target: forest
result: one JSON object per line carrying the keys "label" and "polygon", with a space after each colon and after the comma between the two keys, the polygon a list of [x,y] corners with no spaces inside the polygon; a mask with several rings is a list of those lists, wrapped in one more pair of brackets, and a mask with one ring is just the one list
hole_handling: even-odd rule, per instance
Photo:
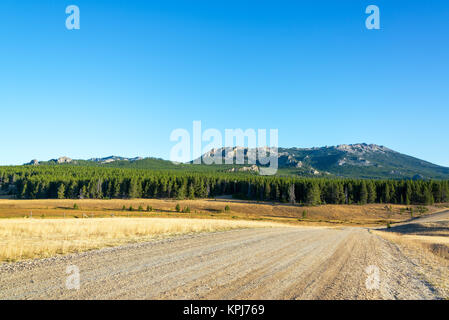
{"label": "forest", "polygon": [[233,198],[263,201],[277,201],[309,205],[332,204],[356,204],[379,203],[406,204],[430,204],[449,202],[449,180],[372,180],[341,178],[313,178],[262,176],[246,173],[206,172],[193,172],[183,171],[93,167],[87,166],[12,166],[10,167],[0,167],[0,189],[2,194],[8,194],[20,199],[115,199],[138,198],[165,198],[182,199],[211,198],[230,194]]}

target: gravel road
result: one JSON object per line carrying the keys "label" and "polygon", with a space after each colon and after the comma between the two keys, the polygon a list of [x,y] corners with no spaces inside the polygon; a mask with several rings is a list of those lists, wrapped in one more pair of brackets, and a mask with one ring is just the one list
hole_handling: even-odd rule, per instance
{"label": "gravel road", "polygon": [[[181,236],[157,241],[135,244],[46,259],[0,265],[0,299],[6,299],[432,299],[439,298],[431,285],[424,280],[419,266],[402,254],[398,247],[363,228],[280,227],[276,228],[249,229]],[[78,266],[80,275],[80,286],[79,290],[66,288],[67,266]],[[366,289],[366,279],[374,289]],[[365,272],[368,266],[372,266],[370,273]],[[374,276],[378,270],[379,282]]]}

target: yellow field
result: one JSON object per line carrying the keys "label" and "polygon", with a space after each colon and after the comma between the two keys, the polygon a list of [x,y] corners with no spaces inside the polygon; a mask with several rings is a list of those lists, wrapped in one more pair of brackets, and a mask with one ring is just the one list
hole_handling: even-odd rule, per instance
{"label": "yellow field", "polygon": [[[122,200],[118,199],[107,200],[14,200],[0,199],[0,218],[10,218],[27,217],[40,218],[75,217],[80,218],[87,217],[92,218],[117,216],[132,217],[179,217],[217,219],[234,219],[257,220],[278,221],[297,224],[358,225],[380,225],[385,226],[387,222],[394,223],[410,219],[410,213],[405,211],[406,206],[400,205],[387,205],[390,210],[383,204],[355,205],[325,205],[313,207],[275,203],[221,199],[185,200],[181,201],[173,200],[145,199]],[[176,212],[175,207],[178,202],[181,208],[190,207],[190,213],[182,213]],[[428,207],[426,214],[443,209],[440,207]],[[415,217],[420,215],[416,207],[413,212]],[[146,210],[147,206],[152,206],[153,212],[147,212]],[[231,210],[225,213],[224,209],[227,204]],[[74,210],[74,204],[78,205],[78,209]],[[143,207],[143,211],[138,211],[139,207]],[[129,207],[133,207],[133,211],[129,211]]]}
{"label": "yellow field", "polygon": [[[185,200],[181,201],[148,199],[118,200],[14,200],[0,199],[0,228],[0,261],[12,261],[88,250],[108,246],[113,246],[131,242],[143,241],[157,237],[194,232],[224,230],[239,228],[272,226],[276,223],[288,224],[337,226],[342,225],[380,225],[385,226],[387,222],[398,222],[410,219],[410,214],[404,211],[405,206],[394,205],[390,206],[375,204],[362,206],[356,205],[327,205],[312,207],[305,207],[297,205],[224,199]],[[181,208],[190,207],[190,213],[182,213],[175,210],[177,203]],[[436,207],[428,207],[426,214],[443,209]],[[148,206],[152,207],[152,211],[146,211]],[[231,207],[227,212],[225,206]],[[419,215],[415,208],[415,216]]]}
{"label": "yellow field", "polygon": [[105,218],[83,219],[25,219],[5,219],[0,222],[0,261],[14,261],[23,259],[48,257],[59,254],[84,251],[103,247],[148,240],[160,237],[190,233],[218,231],[240,228],[271,227],[279,224],[267,222],[261,222],[229,220],[171,218]]}

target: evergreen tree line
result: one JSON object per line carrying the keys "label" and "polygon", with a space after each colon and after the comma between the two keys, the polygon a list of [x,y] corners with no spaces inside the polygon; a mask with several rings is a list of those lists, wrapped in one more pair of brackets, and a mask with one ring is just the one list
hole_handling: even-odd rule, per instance
{"label": "evergreen tree line", "polygon": [[325,204],[356,204],[379,203],[414,204],[427,204],[449,202],[449,181],[375,180],[306,178],[263,176],[214,172],[215,173],[194,173],[175,171],[154,171],[134,169],[118,169],[110,168],[41,166],[39,167],[0,167],[0,187],[3,193],[8,192],[21,199],[101,199],[124,198],[166,198],[185,199],[206,198],[224,195],[231,195],[237,198],[265,201],[277,201],[312,205]]}

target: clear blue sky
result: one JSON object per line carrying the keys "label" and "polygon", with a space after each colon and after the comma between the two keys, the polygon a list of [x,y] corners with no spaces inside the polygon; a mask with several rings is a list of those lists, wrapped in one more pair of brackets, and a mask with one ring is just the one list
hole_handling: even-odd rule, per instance
{"label": "clear blue sky", "polygon": [[[0,5],[0,105],[1,125],[0,164],[21,164],[34,158],[45,160],[64,155],[74,158],[86,158],[112,155],[169,157],[171,130],[178,128],[191,129],[193,120],[201,120],[204,128],[278,128],[280,146],[308,147],[363,142],[379,144],[442,165],[449,165],[449,1],[293,1],[199,0],[179,1],[49,0],[33,1],[1,0]],[[78,5],[81,12],[81,30],[68,31],[65,27],[65,7],[72,4]],[[371,4],[379,5],[381,15],[381,30],[366,30],[365,25],[365,8]]]}

